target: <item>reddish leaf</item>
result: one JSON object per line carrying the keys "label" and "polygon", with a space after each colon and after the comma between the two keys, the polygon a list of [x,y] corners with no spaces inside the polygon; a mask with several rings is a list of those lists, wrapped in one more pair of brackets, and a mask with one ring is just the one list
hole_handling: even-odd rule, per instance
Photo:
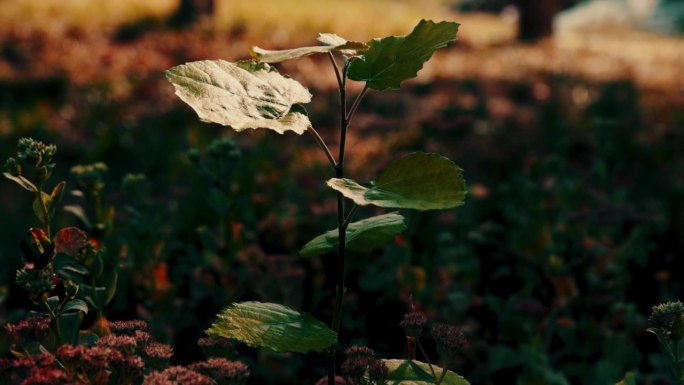
{"label": "reddish leaf", "polygon": [[82,248],[87,244],[88,240],[85,232],[75,227],[69,227],[59,230],[54,238],[55,247],[57,253],[63,253],[74,256]]}

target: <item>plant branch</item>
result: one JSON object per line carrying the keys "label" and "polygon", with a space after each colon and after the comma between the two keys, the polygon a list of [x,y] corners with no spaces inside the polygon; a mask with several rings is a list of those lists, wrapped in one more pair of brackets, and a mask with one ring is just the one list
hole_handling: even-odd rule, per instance
{"label": "plant branch", "polygon": [[332,166],[332,167],[336,169],[337,165],[337,163],[328,147],[322,138],[318,133],[313,127],[308,127],[310,128],[306,131],[309,131],[319,146],[324,152],[329,161]]}
{"label": "plant branch", "polygon": [[429,358],[418,338],[416,339],[416,343],[420,350],[422,355],[423,355],[426,362],[427,363],[432,374],[435,379],[437,378],[436,374],[431,363],[430,362]]}
{"label": "plant branch", "polygon": [[352,219],[358,209],[359,206],[355,204],[354,205],[348,213],[343,223],[343,228],[346,230]]}
{"label": "plant branch", "polygon": [[339,68],[332,52],[328,52],[328,56],[332,64],[337,80],[338,84],[338,88],[341,90],[345,88],[345,85],[343,80],[341,76]]}

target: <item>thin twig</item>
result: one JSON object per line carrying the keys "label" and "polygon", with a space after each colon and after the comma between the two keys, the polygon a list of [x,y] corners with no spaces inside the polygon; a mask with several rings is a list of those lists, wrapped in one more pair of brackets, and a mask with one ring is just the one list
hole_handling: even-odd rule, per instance
{"label": "thin twig", "polygon": [[337,163],[334,158],[331,152],[320,135],[318,133],[313,127],[309,127],[308,131],[309,131],[316,141],[319,146],[324,152],[333,168],[337,168]]}
{"label": "thin twig", "polygon": [[367,82],[366,84],[361,92],[356,98],[354,102],[348,112],[346,118],[347,121],[350,121],[357,109],[360,104],[361,101],[369,89]]}

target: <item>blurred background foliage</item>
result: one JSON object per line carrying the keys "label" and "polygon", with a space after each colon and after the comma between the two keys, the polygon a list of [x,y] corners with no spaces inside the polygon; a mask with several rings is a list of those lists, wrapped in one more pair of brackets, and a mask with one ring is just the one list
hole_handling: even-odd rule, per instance
{"label": "blurred background foliage", "polygon": [[[233,60],[246,57],[249,45],[280,49],[314,42],[317,32],[331,31],[353,40],[407,33],[420,17],[460,21],[459,44],[441,53],[402,91],[370,94],[360,109],[348,138],[348,165],[353,178],[370,180],[381,164],[411,150],[445,153],[464,169],[470,191],[465,207],[446,212],[408,213],[409,231],[386,250],[350,257],[341,343],[369,345],[385,358],[405,355],[399,320],[412,304],[434,320],[465,326],[471,344],[454,369],[475,384],[612,384],[632,370],[643,384],[673,384],[654,337],[644,332],[651,305],[684,297],[680,264],[684,242],[684,39],[675,33],[659,34],[626,24],[605,23],[553,31],[535,42],[518,43],[518,27],[525,2],[483,1],[244,1],[212,1],[210,12],[188,22],[178,19],[178,0],[99,2],[94,1],[0,0],[0,159],[13,155],[18,138],[29,136],[58,145],[54,180],[66,179],[68,192],[78,188],[70,167],[79,164],[106,163],[104,202],[116,208],[112,231],[98,239],[120,257],[121,271],[118,293],[107,312],[109,319],[145,318],[152,325],[157,338],[176,345],[175,362],[190,362],[200,355],[196,342],[221,308],[236,300],[276,301],[329,320],[332,288],[330,256],[304,260],[296,254],[304,243],[335,225],[334,196],[322,183],[332,172],[311,138],[254,131],[235,134],[228,129],[199,122],[193,112],[177,100],[161,71],[185,61],[212,58]],[[0,318],[11,323],[25,316],[27,299],[12,281],[21,262],[18,244],[32,223],[31,197],[8,181],[0,183]],[[282,71],[302,81],[316,95],[309,109],[312,121],[329,143],[334,144],[337,119],[335,80],[326,58],[310,57],[281,65]],[[323,357],[270,354],[243,347],[239,350],[252,369],[253,382],[310,384],[324,374]],[[59,211],[54,228],[81,224],[73,212]],[[550,17],[580,1],[556,1]],[[81,205],[80,197],[66,194],[65,205]],[[3,356],[7,354],[6,340],[0,339]]]}

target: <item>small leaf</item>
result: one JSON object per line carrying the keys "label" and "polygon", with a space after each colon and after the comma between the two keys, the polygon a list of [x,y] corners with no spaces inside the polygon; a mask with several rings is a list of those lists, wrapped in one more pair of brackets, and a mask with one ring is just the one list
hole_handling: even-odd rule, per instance
{"label": "small leaf", "polygon": [[[431,385],[435,384],[436,380],[432,374],[429,365],[420,361],[408,360],[391,359],[389,360],[382,360],[388,368],[387,381],[387,385],[411,384],[412,385]],[[447,371],[441,383],[443,385],[469,385],[469,382],[461,376],[451,371]],[[441,375],[443,369],[433,364],[432,367],[438,377]]]}
{"label": "small leaf", "polygon": [[75,227],[68,227],[58,231],[54,238],[55,247],[57,253],[64,253],[70,255],[76,255],[80,249],[87,245],[87,236],[85,232]]}
{"label": "small leaf", "polygon": [[49,202],[49,195],[45,194],[46,193],[42,193],[42,199],[37,197],[33,200],[32,206],[34,213],[41,223],[45,223],[49,220],[46,211],[46,207]]}
{"label": "small leaf", "polygon": [[87,305],[83,300],[77,299],[73,299],[66,303],[62,308],[60,313],[62,314],[63,313],[79,311],[85,313],[83,314],[88,314],[88,309]]}
{"label": "small leaf", "polygon": [[[393,240],[395,236],[406,230],[406,225],[403,216],[396,213],[391,213],[365,219],[357,222],[352,223],[347,227],[345,240],[348,249],[356,251],[367,251],[379,248],[385,245]],[[300,252],[301,256],[310,257],[320,255],[337,249],[339,242],[339,234],[337,228],[316,237],[305,245]]]}
{"label": "small leaf", "polygon": [[82,345],[91,347],[96,345],[96,343],[99,338],[97,334],[90,332],[79,333],[79,344]]}
{"label": "small leaf", "polygon": [[64,211],[72,214],[87,228],[92,228],[91,222],[89,220],[85,211],[81,206],[73,205],[66,205],[68,206],[64,206]]}
{"label": "small leaf", "polygon": [[207,332],[210,335],[216,335],[241,341],[251,346],[269,349],[280,352],[298,352],[302,353],[313,350],[318,351],[324,350],[334,344],[337,338],[336,333],[329,329],[326,325],[307,314],[297,312],[285,306],[272,303],[251,302],[233,303],[219,314],[218,319]]}
{"label": "small leaf", "polygon": [[359,205],[373,205],[389,208],[404,208],[422,210],[454,208],[463,205],[466,192],[465,183],[462,174],[462,170],[450,160],[437,154],[421,153],[412,153],[396,160],[389,164],[380,174],[372,187],[367,188],[350,179],[340,178],[330,179],[327,183],[330,187],[339,192]]}
{"label": "small leaf", "polygon": [[165,72],[166,76],[174,86],[178,96],[195,110],[202,121],[230,126],[237,131],[249,129],[268,128],[282,134],[286,131],[293,131],[300,135],[312,125],[300,104],[311,102],[311,95],[308,90],[295,80],[283,76],[267,64],[248,61],[232,63],[221,60],[192,62],[174,67]]}
{"label": "small leaf", "polygon": [[50,195],[48,207],[48,214],[50,218],[54,215],[55,210],[57,206],[60,202],[62,198],[64,189],[66,182],[62,181],[56,185]]}
{"label": "small leaf", "polygon": [[13,175],[7,172],[6,172],[2,174],[7,178],[15,182],[25,189],[31,192],[38,192],[38,190],[36,186],[30,181],[24,177],[20,175]]}
{"label": "small leaf", "polygon": [[359,81],[365,81],[368,87],[377,90],[383,90],[389,88],[397,89],[402,81],[415,77],[426,61],[430,59],[434,51],[445,46],[456,39],[459,24],[452,22],[443,22],[435,23],[431,21],[421,20],[409,35],[400,37],[392,36],[380,39],[374,39],[369,42],[369,49],[364,53],[363,57],[350,63],[348,74],[349,79]]}
{"label": "small leaf", "polygon": [[53,261],[55,274],[56,273],[60,278],[72,280],[78,283],[84,283],[86,278],[88,275],[88,269],[75,260],[73,257],[63,253],[58,253],[55,257]]}

